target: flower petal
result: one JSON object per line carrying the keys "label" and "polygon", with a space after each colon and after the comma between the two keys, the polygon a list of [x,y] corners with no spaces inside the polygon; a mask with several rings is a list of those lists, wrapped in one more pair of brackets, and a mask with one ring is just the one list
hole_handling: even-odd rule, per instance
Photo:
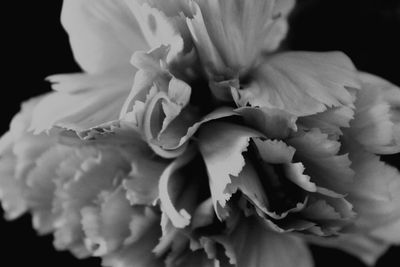
{"label": "flower petal", "polygon": [[69,35],[70,41],[74,54],[76,60],[87,73],[101,73],[109,70],[116,69],[130,68],[129,60],[133,52],[140,50],[147,50],[148,46],[142,35],[138,24],[135,18],[130,12],[127,5],[121,0],[88,0],[84,1],[76,0],[65,0],[63,4],[61,19],[63,25]]}
{"label": "flower petal", "polygon": [[209,177],[211,194],[213,199],[214,207],[216,209],[217,215],[221,218],[227,216],[226,212],[222,212],[221,208],[225,207],[226,203],[230,198],[231,194],[227,193],[226,190],[227,185],[231,183],[231,176],[238,176],[245,164],[245,161],[242,153],[246,151],[251,137],[259,137],[261,134],[249,128],[232,124],[219,122],[217,123],[210,123],[200,129],[199,138],[199,145],[200,151],[204,159]]}
{"label": "flower petal", "polygon": [[138,150],[138,152],[133,158],[131,162],[131,171],[129,174],[129,179],[125,179],[123,182],[123,187],[127,190],[126,194],[129,201],[131,205],[153,205],[159,196],[158,186],[161,175],[168,165],[168,163],[159,159],[155,158],[153,152],[146,150]]}
{"label": "flower petal", "polygon": [[253,0],[244,2],[239,0],[231,1],[207,1],[191,1],[191,16],[187,18],[187,23],[204,66],[210,76],[221,76],[225,78],[231,78],[241,73],[245,73],[256,61],[258,56],[265,50],[275,50],[286,33],[286,25],[281,23],[286,17],[295,1],[285,1],[285,4],[277,5],[274,8],[275,1]]}
{"label": "flower petal", "polygon": [[312,115],[299,118],[298,123],[300,126],[310,129],[315,128],[319,128],[322,132],[328,134],[333,137],[336,137],[343,134],[341,128],[350,128],[350,122],[354,116],[354,110],[346,106],[342,106],[340,107],[328,108],[326,111]]}
{"label": "flower petal", "polygon": [[244,220],[231,235],[231,241],[236,258],[237,259],[236,266],[241,267],[252,267],[273,266],[290,267],[294,266],[305,267],[309,267],[313,266],[313,263],[310,251],[307,249],[306,245],[300,238],[287,234],[281,234],[265,229],[255,220]]}
{"label": "flower petal", "polygon": [[379,157],[364,150],[362,146],[359,145],[353,140],[346,141],[346,146],[349,150],[352,163],[351,167],[355,172],[354,183],[349,189],[349,194],[347,198],[354,206],[354,210],[359,214],[356,223],[356,227],[369,230],[372,230],[377,227],[381,228],[387,225],[391,225],[400,219],[400,173],[397,169],[386,164],[379,159]]}
{"label": "flower petal", "polygon": [[265,61],[254,74],[255,80],[243,89],[238,90],[239,98],[238,103],[242,106],[249,104],[256,107],[278,108],[297,116],[304,116],[313,114],[324,111],[329,107],[338,107],[343,106],[353,107],[353,97],[345,87],[360,88],[357,74],[354,66],[348,57],[339,52],[323,53],[299,52],[287,52],[285,53],[279,53],[268,58]]}
{"label": "flower petal", "polygon": [[120,187],[113,192],[103,191],[99,197],[100,206],[98,207],[91,206],[85,207],[81,210],[83,229],[86,235],[85,242],[87,249],[92,252],[94,256],[101,256],[113,252],[121,247],[126,239],[130,234],[130,221],[139,213],[135,211],[141,208],[135,207],[131,207],[125,196],[124,190]]}
{"label": "flower petal", "polygon": [[391,154],[400,152],[400,89],[392,84],[378,77],[364,73],[360,75],[363,83],[363,88],[357,93],[357,99],[355,103],[356,107],[356,113],[354,118],[351,122],[350,132],[354,139],[360,143],[369,151],[373,153],[384,154]]}
{"label": "flower petal", "polygon": [[264,108],[260,108],[242,107],[234,110],[244,118],[245,124],[265,134],[268,138],[273,139],[283,139],[289,136],[290,132],[297,132],[297,127],[296,122],[297,118],[283,110]]}
{"label": "flower petal", "polygon": [[[161,204],[161,208],[164,213],[169,217],[173,225],[177,228],[183,228],[189,225],[190,223],[191,216],[186,209],[181,209],[178,211],[176,206],[174,202],[178,202],[178,199],[180,196],[180,192],[183,185],[183,181],[176,172],[178,170],[187,164],[192,160],[195,155],[194,151],[192,149],[188,149],[184,154],[179,157],[168,166],[163,172],[160,177],[159,186],[159,195]],[[188,203],[186,199],[186,203],[183,201],[179,201],[183,205],[187,205]],[[191,193],[193,192],[186,191],[184,194]],[[186,196],[181,196],[184,198]]]}
{"label": "flower petal", "polygon": [[16,179],[14,173],[15,159],[11,156],[5,157],[3,154],[0,160],[0,195],[1,203],[2,207],[5,212],[5,217],[10,220],[12,220],[20,216],[28,210],[27,203],[23,191],[24,185],[23,181]]}
{"label": "flower petal", "polygon": [[143,34],[151,49],[157,48],[162,45],[166,45],[172,47],[167,58],[168,63],[184,50],[184,37],[186,29],[184,19],[177,14],[175,17],[168,16],[160,9],[150,6],[150,4],[145,1],[140,2],[136,0],[125,0],[131,11],[138,21]]}
{"label": "flower petal", "polygon": [[44,131],[48,131],[54,127],[60,127],[69,130],[73,130],[83,139],[93,138],[93,136],[100,135],[108,132],[112,132],[113,126],[118,128],[118,119],[121,108],[128,94],[128,90],[123,90],[115,87],[111,88],[107,88],[100,90],[86,90],[70,94],[62,92],[52,93],[48,95],[37,105],[33,111],[33,116],[31,128],[36,134]]}
{"label": "flower petal", "polygon": [[341,145],[338,141],[329,139],[328,135],[323,133],[318,129],[315,128],[287,140],[287,143],[296,149],[295,160],[304,163],[306,173],[311,177],[311,181],[317,185],[334,191],[342,194],[346,193],[353,182],[354,171],[350,168],[351,162],[346,154],[340,155],[339,152]]}
{"label": "flower petal", "polygon": [[143,236],[138,241],[126,246],[122,249],[112,253],[105,255],[102,259],[102,265],[112,267],[132,267],[132,263],[136,267],[160,267],[165,266],[162,260],[157,258],[151,251],[156,245],[158,241],[160,234],[160,230],[158,224],[151,224],[149,228]]}

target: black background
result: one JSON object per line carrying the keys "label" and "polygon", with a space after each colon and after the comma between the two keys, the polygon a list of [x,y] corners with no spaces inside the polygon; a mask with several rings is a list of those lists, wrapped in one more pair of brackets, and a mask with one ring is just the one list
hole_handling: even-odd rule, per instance
{"label": "black background", "polygon": [[[320,51],[341,50],[351,57],[358,68],[381,76],[400,86],[400,41],[400,8],[398,0],[299,0],[297,10],[291,18],[291,32],[285,45],[295,50],[305,50]],[[49,91],[49,86],[43,79],[50,74],[74,72],[79,71],[78,66],[74,63],[66,35],[62,29],[59,20],[62,0],[53,1],[3,1],[2,6],[2,76],[2,90],[0,120],[0,133],[6,132],[11,117],[19,110],[19,102],[34,96]],[[57,252],[52,248],[52,236],[39,237],[32,229],[29,215],[25,216],[13,222],[6,222],[0,219],[0,266],[25,266],[27,262],[32,266],[68,266],[81,267],[100,266],[99,259],[76,260],[67,252]],[[317,266],[364,266],[355,258],[336,250],[312,247]],[[399,266],[400,258],[400,247],[393,247],[378,262],[377,267]],[[400,157],[396,156],[385,157],[390,163],[399,165]]]}

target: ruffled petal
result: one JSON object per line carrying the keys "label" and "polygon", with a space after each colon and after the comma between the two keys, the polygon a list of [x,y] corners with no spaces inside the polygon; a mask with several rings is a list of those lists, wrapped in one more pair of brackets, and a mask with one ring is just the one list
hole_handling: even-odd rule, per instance
{"label": "ruffled petal", "polygon": [[67,249],[80,248],[84,245],[83,241],[84,234],[81,225],[81,217],[80,210],[87,206],[91,206],[103,190],[110,190],[118,185],[123,177],[130,171],[130,164],[126,159],[124,154],[117,149],[107,148],[100,149],[95,147],[85,146],[80,149],[76,149],[73,153],[62,162],[58,170],[58,178],[56,181],[56,187],[54,204],[54,212],[59,215],[55,222],[55,246],[59,249]]}
{"label": "ruffled petal", "polygon": [[324,111],[329,107],[339,107],[344,106],[353,107],[353,97],[346,87],[356,88],[360,88],[357,74],[354,66],[348,57],[339,52],[323,53],[299,52],[288,52],[277,54],[267,58],[263,64],[258,68],[254,74],[254,81],[237,92],[240,98],[236,101],[242,106],[249,104],[256,107],[262,107],[282,109],[291,114],[298,116],[305,116],[314,114]]}
{"label": "ruffled petal", "polygon": [[150,224],[149,228],[142,237],[138,241],[126,246],[122,249],[112,253],[105,255],[102,259],[102,265],[112,267],[133,267],[131,266],[140,267],[161,267],[165,266],[162,260],[157,258],[152,252],[152,250],[156,245],[158,241],[160,234],[160,230],[158,224]]}
{"label": "ruffled petal", "polygon": [[85,1],[75,0],[65,0],[63,4],[61,19],[62,23],[68,34],[74,55],[76,60],[87,73],[100,73],[115,69],[130,68],[129,63],[130,58],[133,52],[140,50],[147,50],[148,46],[141,33],[138,23],[123,0],[89,0]]}
{"label": "ruffled petal", "polygon": [[245,124],[259,131],[264,134],[271,139],[283,139],[289,136],[290,133],[297,131],[297,127],[296,122],[297,118],[283,110],[266,108],[260,108],[242,107],[234,110],[243,117]]}
{"label": "ruffled petal", "polygon": [[62,92],[50,93],[37,105],[33,111],[33,117],[31,127],[35,134],[50,130],[54,127],[60,127],[67,130],[73,130],[83,139],[92,139],[97,136],[113,132],[113,128],[118,128],[119,124],[118,119],[121,108],[128,94],[125,86],[121,89],[119,84],[115,84],[114,86],[108,87],[98,90],[92,88],[74,93]]}
{"label": "ruffled petal", "polygon": [[384,154],[391,154],[400,152],[400,88],[378,77],[368,74],[360,74],[363,84],[363,88],[357,94],[355,119],[351,121],[350,135],[361,144],[369,151],[373,153]]}
{"label": "ruffled petal", "polygon": [[339,154],[339,152],[341,145],[338,141],[329,139],[328,135],[323,133],[318,129],[314,128],[295,137],[288,139],[287,143],[296,149],[295,161],[303,162],[306,174],[310,176],[312,181],[317,185],[334,191],[338,193],[345,194],[353,183],[354,171],[350,168],[351,162],[347,154]]}
{"label": "ruffled petal", "polygon": [[354,205],[354,209],[358,214],[356,222],[356,227],[371,231],[375,228],[381,228],[392,225],[400,220],[400,174],[398,170],[380,161],[379,157],[364,150],[362,146],[358,145],[354,140],[348,140],[346,144],[352,163],[351,167],[355,172],[354,183],[348,190],[349,193],[347,199]]}
{"label": "ruffled petal", "polygon": [[305,128],[311,129],[314,128],[318,128],[324,133],[328,134],[330,137],[335,138],[343,134],[342,128],[350,128],[350,122],[354,117],[354,110],[346,106],[340,106],[342,107],[329,108],[323,112],[308,116],[299,118],[298,124]]}
{"label": "ruffled petal", "polygon": [[23,181],[15,179],[14,168],[16,161],[16,159],[11,156],[6,157],[5,158],[3,154],[0,160],[0,195],[1,203],[2,207],[5,212],[5,217],[10,220],[12,220],[20,216],[27,211],[27,203],[24,197],[24,185]]}
{"label": "ruffled petal", "polygon": [[249,128],[226,123],[210,123],[200,129],[199,138],[199,145],[200,151],[204,159],[209,177],[210,188],[214,206],[219,217],[222,218],[227,216],[226,211],[223,211],[221,208],[225,207],[226,203],[232,195],[226,191],[226,186],[232,182],[231,176],[238,176],[245,164],[245,160],[242,153],[246,151],[251,137],[259,137],[261,134]]}
{"label": "ruffled petal", "polygon": [[313,262],[311,254],[306,245],[300,238],[287,234],[280,234],[263,228],[257,221],[249,219],[250,220],[244,220],[231,235],[231,243],[233,247],[233,250],[236,255],[236,262],[230,262],[239,267],[251,267],[274,266],[290,267],[294,266],[309,267],[313,266]]}
{"label": "ruffled petal", "polygon": [[124,249],[124,247],[134,243],[141,239],[151,227],[151,225],[154,225],[158,218],[151,208],[143,206],[131,206],[127,200],[123,189],[120,187],[113,192],[107,191],[102,192],[99,197],[99,206],[94,206],[86,207],[81,210],[82,218],[82,225],[86,236],[85,240],[85,244],[89,251],[95,256],[103,256]]}

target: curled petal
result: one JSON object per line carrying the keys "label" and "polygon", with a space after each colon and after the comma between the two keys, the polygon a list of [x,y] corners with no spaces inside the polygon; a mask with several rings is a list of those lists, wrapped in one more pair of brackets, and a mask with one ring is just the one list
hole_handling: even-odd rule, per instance
{"label": "curled petal", "polygon": [[[182,185],[182,180],[176,172],[178,170],[184,166],[192,160],[195,154],[190,148],[185,153],[170,164],[164,171],[161,175],[159,183],[159,191],[162,211],[166,213],[175,227],[180,228],[184,228],[190,224],[191,215],[185,209],[177,210],[173,202],[178,200],[178,199]],[[180,202],[183,204],[187,204],[188,203]]]}
{"label": "curled petal", "polygon": [[175,121],[170,124],[160,136],[160,144],[166,149],[176,149],[180,147],[186,143],[196,132],[200,127],[202,125],[206,123],[211,121],[216,120],[223,118],[237,115],[231,108],[227,107],[222,107],[215,110],[208,114],[198,121],[194,121],[195,117],[188,117],[187,114],[181,114],[184,116],[178,116]]}
{"label": "curled petal", "polygon": [[299,52],[287,52],[274,55],[267,59],[254,74],[255,80],[243,89],[238,89],[239,98],[237,102],[242,106],[250,105],[256,107],[262,107],[282,109],[296,116],[303,116],[312,115],[324,111],[329,107],[339,107],[344,106],[353,107],[354,98],[345,87],[360,88],[358,77],[354,66],[348,57],[339,52],[323,53]]}
{"label": "curled petal", "polygon": [[204,159],[209,177],[210,188],[213,201],[217,214],[220,218],[227,216],[226,212],[221,212],[232,195],[226,191],[227,185],[231,183],[231,176],[238,176],[245,164],[245,160],[242,153],[246,151],[251,137],[259,137],[261,134],[249,128],[232,124],[214,122],[216,123],[209,123],[200,130],[199,139],[199,145],[200,151]]}

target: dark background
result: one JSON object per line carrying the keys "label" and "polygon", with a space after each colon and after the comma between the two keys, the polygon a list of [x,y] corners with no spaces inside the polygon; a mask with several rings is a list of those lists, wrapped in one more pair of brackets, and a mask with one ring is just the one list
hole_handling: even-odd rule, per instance
{"label": "dark background", "polygon": [[[358,68],[381,76],[400,86],[400,41],[400,11],[399,0],[299,0],[297,10],[291,18],[291,32],[285,44],[291,49],[319,51],[340,50],[350,56]],[[0,118],[0,133],[6,132],[11,117],[19,110],[19,102],[34,96],[49,91],[50,87],[43,79],[50,74],[74,72],[79,70],[72,57],[67,38],[59,22],[59,16],[62,0],[52,1],[5,1],[2,5],[2,66],[2,96]],[[7,223],[0,219],[0,236],[1,266],[25,266],[27,262],[32,266],[49,266],[100,267],[100,261],[96,259],[76,260],[67,252],[57,252],[52,248],[52,236],[39,237],[32,229],[29,215],[26,215],[16,221]],[[355,258],[336,250],[313,247],[313,253],[316,260],[316,266],[364,266]],[[393,247],[378,262],[377,267],[399,266],[400,258],[400,247]],[[393,164],[399,164],[400,156],[396,155],[384,159]]]}

